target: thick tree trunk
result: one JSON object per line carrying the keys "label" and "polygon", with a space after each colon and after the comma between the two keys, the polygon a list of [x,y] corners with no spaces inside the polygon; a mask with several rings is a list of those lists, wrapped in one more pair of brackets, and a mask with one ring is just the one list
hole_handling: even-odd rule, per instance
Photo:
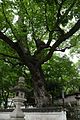
{"label": "thick tree trunk", "polygon": [[47,88],[45,86],[45,82],[44,75],[42,71],[41,67],[33,67],[35,68],[31,69],[31,72],[34,86],[34,91],[35,103],[37,107],[41,107],[50,106],[51,104],[51,98],[49,94],[47,92],[45,88]]}

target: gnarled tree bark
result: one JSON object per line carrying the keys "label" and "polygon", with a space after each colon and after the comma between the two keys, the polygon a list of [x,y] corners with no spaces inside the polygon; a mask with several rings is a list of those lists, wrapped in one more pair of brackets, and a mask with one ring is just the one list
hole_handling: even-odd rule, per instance
{"label": "gnarled tree bark", "polygon": [[33,68],[30,68],[31,73],[33,82],[34,86],[33,84],[34,88],[34,91],[35,103],[37,107],[41,107],[50,106],[52,102],[50,101],[52,101],[51,98],[51,97],[48,93],[45,88],[46,88],[45,83],[44,75],[42,70],[41,67],[42,66],[36,66],[38,67],[34,66]]}

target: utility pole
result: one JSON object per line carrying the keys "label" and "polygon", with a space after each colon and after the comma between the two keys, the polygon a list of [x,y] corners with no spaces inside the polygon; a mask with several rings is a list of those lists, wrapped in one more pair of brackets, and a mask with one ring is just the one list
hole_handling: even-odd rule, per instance
{"label": "utility pole", "polygon": [[63,108],[63,112],[64,110],[64,90],[62,90],[62,98]]}

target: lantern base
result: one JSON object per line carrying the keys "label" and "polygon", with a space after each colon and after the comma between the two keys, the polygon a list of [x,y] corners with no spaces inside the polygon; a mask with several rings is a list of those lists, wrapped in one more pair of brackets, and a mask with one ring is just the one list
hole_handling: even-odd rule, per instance
{"label": "lantern base", "polygon": [[24,100],[25,102],[25,99],[17,97],[13,98],[14,102],[16,106],[16,107],[10,115],[10,117],[11,119],[9,120],[25,120],[24,117],[25,116],[22,110],[21,111],[21,106],[23,102]]}

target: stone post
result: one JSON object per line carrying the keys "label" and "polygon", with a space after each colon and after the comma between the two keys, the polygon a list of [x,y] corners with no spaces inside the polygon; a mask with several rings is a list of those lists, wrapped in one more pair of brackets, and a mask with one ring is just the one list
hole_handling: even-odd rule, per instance
{"label": "stone post", "polygon": [[10,115],[10,120],[25,120],[24,117],[25,116],[21,109],[21,105],[22,106],[24,101],[25,101],[27,100],[23,97],[25,96],[24,91],[25,87],[24,89],[24,79],[25,81],[24,77],[20,77],[19,80],[17,87],[16,85],[13,90],[14,90],[16,94],[14,98],[13,99],[14,103],[16,106],[16,107],[12,113]]}

